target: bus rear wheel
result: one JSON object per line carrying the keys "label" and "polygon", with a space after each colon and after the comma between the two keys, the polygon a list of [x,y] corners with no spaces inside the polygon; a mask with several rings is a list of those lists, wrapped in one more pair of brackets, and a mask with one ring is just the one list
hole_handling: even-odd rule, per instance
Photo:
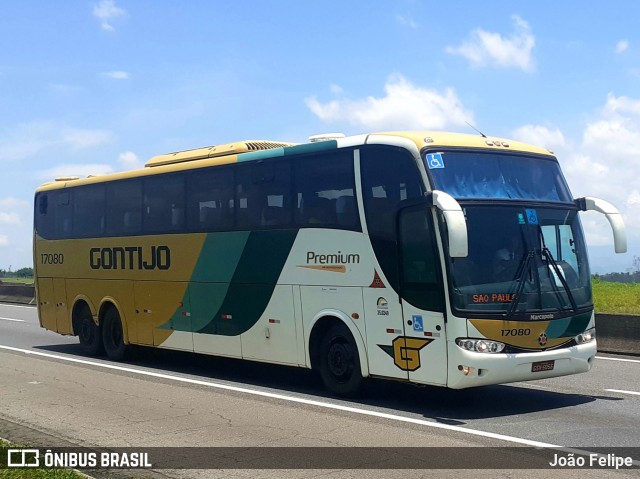
{"label": "bus rear wheel", "polygon": [[117,361],[123,360],[126,356],[128,348],[124,342],[124,338],[122,324],[118,311],[113,307],[107,310],[104,316],[102,328],[102,336],[105,352],[110,359]]}
{"label": "bus rear wheel", "polygon": [[100,326],[96,325],[88,308],[83,308],[79,315],[78,322],[78,338],[82,349],[84,353],[93,356],[98,356],[104,353],[102,330]]}
{"label": "bus rear wheel", "polygon": [[339,396],[352,397],[357,395],[363,379],[361,373],[360,363],[357,346],[350,331],[344,324],[340,323],[330,327],[323,337],[320,344],[320,356],[319,373],[326,387],[331,391]]}

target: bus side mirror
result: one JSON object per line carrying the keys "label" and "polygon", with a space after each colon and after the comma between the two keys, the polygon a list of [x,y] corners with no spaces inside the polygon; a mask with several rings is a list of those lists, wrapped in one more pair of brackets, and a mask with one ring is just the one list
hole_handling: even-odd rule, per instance
{"label": "bus side mirror", "polygon": [[456,258],[468,257],[468,238],[466,221],[460,204],[450,195],[442,191],[435,190],[431,192],[432,204],[442,211],[447,227],[449,243],[448,248],[450,257]]}
{"label": "bus side mirror", "polygon": [[620,213],[613,205],[601,199],[592,197],[584,197],[574,200],[578,208],[582,211],[596,211],[605,215],[611,226],[613,232],[615,253],[623,253],[627,252],[627,237],[624,222]]}

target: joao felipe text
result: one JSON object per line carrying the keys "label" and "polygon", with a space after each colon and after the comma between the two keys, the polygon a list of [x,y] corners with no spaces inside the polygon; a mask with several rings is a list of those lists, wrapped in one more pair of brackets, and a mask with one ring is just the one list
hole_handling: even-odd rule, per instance
{"label": "joao felipe text", "polygon": [[549,465],[553,467],[562,468],[590,467],[599,468],[613,468],[617,469],[633,466],[633,459],[629,457],[616,456],[615,454],[608,454],[604,455],[598,454],[590,454],[587,456],[577,456],[571,453],[565,455],[555,453],[553,458]]}

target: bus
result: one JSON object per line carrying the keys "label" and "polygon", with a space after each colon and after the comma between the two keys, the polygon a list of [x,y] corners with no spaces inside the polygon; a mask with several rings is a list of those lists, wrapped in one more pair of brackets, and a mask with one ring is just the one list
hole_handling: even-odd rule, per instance
{"label": "bus", "polygon": [[619,211],[606,201],[591,197],[574,199],[551,150],[500,138],[430,131],[407,131],[356,135],[319,135],[302,144],[261,140],[238,142],[155,156],[142,169],[83,178],[64,177],[38,187],[35,196],[34,261],[40,326],[49,330],[78,337],[84,353],[122,361],[134,344],[315,369],[331,393],[347,396],[356,394],[365,378],[377,377],[456,389],[561,376],[590,370],[596,353],[594,310],[586,244],[578,212],[590,210],[604,214],[611,226],[616,253],[626,251],[625,227]]}

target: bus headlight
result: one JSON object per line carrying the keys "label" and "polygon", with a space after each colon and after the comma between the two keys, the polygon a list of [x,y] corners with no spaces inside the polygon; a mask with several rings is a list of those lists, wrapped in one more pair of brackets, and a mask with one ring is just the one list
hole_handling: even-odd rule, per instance
{"label": "bus headlight", "polygon": [[575,340],[577,344],[584,344],[592,341],[595,340],[596,335],[596,331],[594,327],[580,334],[575,337]]}
{"label": "bus headlight", "polygon": [[500,342],[483,339],[458,338],[455,343],[461,348],[465,350],[483,353],[499,353],[503,351],[505,347],[505,344]]}

